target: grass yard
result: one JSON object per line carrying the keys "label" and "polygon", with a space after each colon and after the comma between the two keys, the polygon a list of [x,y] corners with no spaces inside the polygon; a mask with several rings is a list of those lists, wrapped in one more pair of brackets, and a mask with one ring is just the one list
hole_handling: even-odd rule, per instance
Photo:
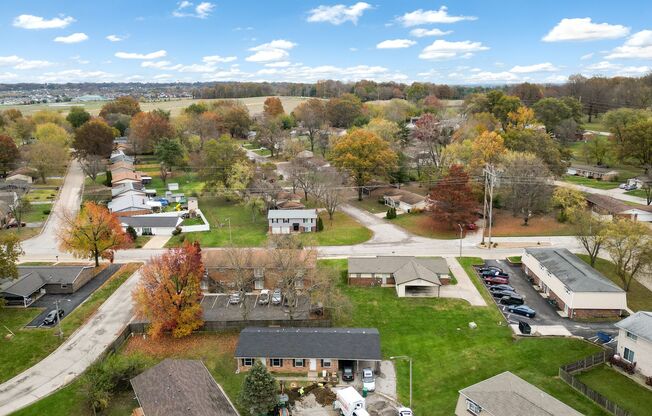
{"label": "grass yard", "polygon": [[566,182],[598,189],[613,189],[618,188],[620,182],[614,181],[602,181],[594,179],[587,178],[582,176],[569,175],[565,175],[562,179]]}
{"label": "grass yard", "polygon": [[36,228],[23,228],[19,229],[15,228],[9,229],[4,229],[0,230],[0,236],[11,234],[17,235],[20,241],[23,241],[33,237],[39,234],[42,228],[41,226]]}
{"label": "grass yard", "polygon": [[492,232],[492,236],[499,237],[506,237],[545,236],[563,236],[574,235],[574,231],[571,225],[566,223],[561,223],[555,218],[555,214],[551,213],[543,215],[537,215],[530,218],[527,226],[523,226],[523,218],[520,216],[514,217],[510,212],[503,210],[494,210],[495,214]]}
{"label": "grass yard", "polygon": [[384,205],[384,203],[379,203],[376,199],[367,197],[360,201],[354,198],[346,202],[349,204],[372,213],[386,213],[389,208],[388,206]]}
{"label": "grass yard", "polygon": [[626,195],[637,196],[635,197],[643,198],[647,198],[646,191],[642,189],[635,189],[637,190],[627,191],[625,193]]}
{"label": "grass yard", "polygon": [[[602,410],[561,381],[557,376],[559,366],[596,352],[598,347],[574,339],[552,338],[528,339],[514,339],[492,302],[489,307],[473,307],[464,301],[451,299],[397,298],[392,288],[362,288],[345,286],[346,260],[322,260],[320,265],[331,269],[340,279],[342,290],[351,300],[353,309],[344,322],[336,322],[337,325],[378,328],[380,332],[382,353],[385,358],[394,355],[408,355],[414,359],[414,393],[413,408],[415,414],[430,415],[453,415],[459,390],[504,371],[511,371],[587,415],[607,415]],[[404,403],[408,401],[408,362],[398,361],[399,397]],[[474,330],[469,329],[467,324],[472,321],[479,326]],[[470,259],[470,263],[478,260]]]}
{"label": "grass yard", "polygon": [[265,149],[260,148],[253,150],[253,152],[260,156],[267,157],[267,156],[271,156],[271,152],[269,149]]}
{"label": "grass yard", "polygon": [[152,236],[147,236],[139,235],[134,242],[134,247],[137,248],[142,248],[150,239],[151,241]]}
{"label": "grass yard", "polygon": [[[52,208],[53,204],[50,203],[46,204],[32,204],[27,212],[24,213],[21,219],[22,222],[44,222],[47,218]],[[44,212],[48,212],[47,214]]]}
{"label": "grass yard", "polygon": [[[648,311],[652,310],[652,292],[642,284],[636,280],[633,280],[627,293],[627,301],[628,307],[634,311]],[[595,269],[596,269],[620,287],[623,288],[622,280],[616,275],[614,264],[608,260],[599,258],[596,260]],[[576,255],[588,264],[590,263],[588,255],[582,254],[578,254]]]}
{"label": "grass yard", "polygon": [[341,212],[335,212],[333,221],[331,222],[326,212],[321,212],[320,215],[323,222],[324,228],[321,232],[304,234],[300,234],[300,238],[307,243],[313,243],[317,245],[349,245],[358,244],[368,240],[372,237],[372,232],[351,217]]}
{"label": "grass yard", "polygon": [[32,188],[27,194],[25,198],[31,202],[51,201],[56,197],[57,191],[54,189],[42,189]]}
{"label": "grass yard", "polygon": [[394,219],[388,221],[399,226],[416,235],[429,238],[438,239],[459,239],[459,230],[451,229],[448,225],[439,223],[435,221],[426,213],[407,213],[399,215]]}
{"label": "grass yard", "polygon": [[652,391],[606,365],[602,365],[593,368],[576,376],[580,381],[622,407],[631,412],[631,416],[644,416],[649,415],[652,408]]}

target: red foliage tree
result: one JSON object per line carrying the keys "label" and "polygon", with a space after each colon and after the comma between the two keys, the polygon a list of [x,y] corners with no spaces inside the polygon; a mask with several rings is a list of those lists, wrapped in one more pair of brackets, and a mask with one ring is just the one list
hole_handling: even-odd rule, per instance
{"label": "red foliage tree", "polygon": [[477,203],[474,197],[469,181],[469,177],[461,165],[452,165],[447,175],[442,178],[433,188],[429,196],[427,209],[435,220],[443,222],[454,228],[459,224],[466,224],[472,222],[476,219],[476,215]]}

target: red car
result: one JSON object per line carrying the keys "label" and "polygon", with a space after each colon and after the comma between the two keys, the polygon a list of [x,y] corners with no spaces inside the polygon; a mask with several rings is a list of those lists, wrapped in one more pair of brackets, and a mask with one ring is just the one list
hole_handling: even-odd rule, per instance
{"label": "red car", "polygon": [[505,284],[509,284],[509,277],[505,276],[487,276],[483,278],[485,284],[492,285]]}
{"label": "red car", "polygon": [[466,229],[471,231],[476,230],[477,230],[477,225],[474,223],[470,223],[466,224]]}

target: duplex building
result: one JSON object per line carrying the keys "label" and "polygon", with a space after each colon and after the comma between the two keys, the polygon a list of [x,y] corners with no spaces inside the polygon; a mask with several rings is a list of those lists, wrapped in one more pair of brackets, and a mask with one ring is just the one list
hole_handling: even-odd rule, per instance
{"label": "duplex building", "polygon": [[554,300],[563,314],[571,319],[602,318],[617,318],[627,307],[626,292],[596,270],[566,249],[554,248],[526,248],[522,257],[522,266],[525,274],[531,278],[533,282],[544,296]]}
{"label": "duplex building", "polygon": [[605,195],[595,194],[587,194],[585,198],[589,207],[592,211],[594,215],[598,216],[604,219],[610,220],[616,217],[628,218],[635,221],[648,222],[652,222],[652,207],[641,205],[635,206],[626,204],[620,200]]}
{"label": "duplex building", "polygon": [[622,358],[631,363],[636,363],[636,371],[647,377],[652,377],[652,312],[648,311],[640,311],[615,324],[619,329],[617,348],[618,353]]}
{"label": "duplex building", "polygon": [[426,199],[424,196],[405,190],[392,187],[381,187],[370,192],[370,196],[379,200],[380,202],[381,199],[386,206],[394,208],[398,211],[405,213],[409,213],[415,210],[422,210],[426,208]]}
{"label": "duplex building", "polygon": [[606,181],[610,181],[615,179],[618,176],[619,172],[613,169],[607,167],[597,166],[593,166],[574,164],[567,169],[567,174],[581,176],[588,178]]}
{"label": "duplex building", "polygon": [[421,296],[439,296],[439,286],[450,283],[450,272],[446,261],[442,258],[420,258],[409,256],[379,256],[375,257],[349,257],[348,262],[348,284],[359,286],[382,286],[395,287],[398,297]]}
{"label": "duplex building", "polygon": [[581,413],[510,372],[507,371],[463,389],[459,391],[459,396],[455,411],[455,416],[466,416],[470,415],[483,416],[521,416],[525,415],[532,416],[581,416]]}
{"label": "duplex building", "polygon": [[269,232],[272,234],[288,234],[293,233],[316,232],[318,212],[314,209],[277,209],[277,210],[268,210],[268,222]]}
{"label": "duplex building", "polygon": [[236,349],[235,356],[239,371],[247,371],[258,359],[272,372],[326,372],[335,373],[344,366],[350,366],[355,371],[368,367],[378,370],[382,358],[380,346],[380,335],[376,328],[270,328],[248,327],[241,331]]}

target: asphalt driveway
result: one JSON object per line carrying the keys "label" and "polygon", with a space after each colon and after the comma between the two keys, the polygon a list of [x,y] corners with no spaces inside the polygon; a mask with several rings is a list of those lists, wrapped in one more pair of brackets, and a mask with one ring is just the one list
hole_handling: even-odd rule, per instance
{"label": "asphalt driveway", "polygon": [[59,307],[64,310],[64,314],[62,321],[78,306],[82,303],[98,288],[116,272],[121,266],[121,264],[111,264],[76,292],[72,294],[47,294],[42,297],[33,303],[30,307],[44,308],[43,312],[31,321],[26,327],[37,327],[41,326],[44,319],[48,312],[55,309],[55,302],[59,301]]}
{"label": "asphalt driveway", "polygon": [[[259,320],[285,320],[289,319],[288,309],[280,305],[272,305],[271,302],[266,305],[262,305],[258,304],[258,294],[247,294],[243,302],[236,304],[228,304],[229,294],[205,294],[201,303],[203,310],[203,318],[207,321],[239,321],[243,319],[245,305],[247,309],[247,319],[252,321]],[[298,304],[294,312],[294,319],[309,319],[310,301],[308,297],[299,297]]]}

